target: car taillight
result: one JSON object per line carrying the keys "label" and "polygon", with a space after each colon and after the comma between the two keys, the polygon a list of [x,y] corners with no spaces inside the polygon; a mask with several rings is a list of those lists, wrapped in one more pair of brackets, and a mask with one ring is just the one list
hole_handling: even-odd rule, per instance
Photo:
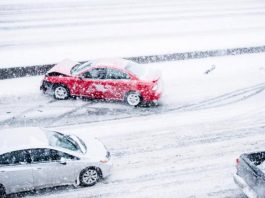
{"label": "car taillight", "polygon": [[153,91],[157,91],[158,90],[158,86],[159,85],[155,84],[152,89]]}
{"label": "car taillight", "polygon": [[155,91],[161,92],[162,88],[162,85],[160,80],[157,80],[153,85],[152,90]]}

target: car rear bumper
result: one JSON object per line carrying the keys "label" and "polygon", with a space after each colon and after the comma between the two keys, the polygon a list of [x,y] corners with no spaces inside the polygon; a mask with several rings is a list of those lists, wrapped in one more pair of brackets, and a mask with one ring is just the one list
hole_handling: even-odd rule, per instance
{"label": "car rear bumper", "polygon": [[160,100],[161,96],[161,92],[150,92],[147,94],[142,94],[144,102],[158,102]]}
{"label": "car rear bumper", "polygon": [[236,174],[234,174],[233,177],[234,181],[239,187],[240,188],[241,188],[245,195],[246,195],[250,198],[258,198],[258,196],[256,192],[247,184],[243,178]]}

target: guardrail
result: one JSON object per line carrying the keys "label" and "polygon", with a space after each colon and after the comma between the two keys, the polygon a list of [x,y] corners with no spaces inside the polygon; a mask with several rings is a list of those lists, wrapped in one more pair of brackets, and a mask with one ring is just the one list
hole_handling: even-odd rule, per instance
{"label": "guardrail", "polygon": [[[254,47],[235,48],[227,49],[212,50],[200,51],[186,52],[180,53],[176,53],[160,55],[139,56],[137,57],[127,57],[126,59],[132,60],[137,62],[140,63],[152,63],[157,62],[172,61],[192,59],[205,58],[209,57],[226,56],[245,54],[256,53],[260,53],[265,52],[265,46],[258,46]],[[32,76],[41,75],[45,74],[48,70],[54,66],[56,64],[49,64],[45,65],[41,65],[29,66],[17,67],[1,68],[0,71],[0,80],[28,76]]]}

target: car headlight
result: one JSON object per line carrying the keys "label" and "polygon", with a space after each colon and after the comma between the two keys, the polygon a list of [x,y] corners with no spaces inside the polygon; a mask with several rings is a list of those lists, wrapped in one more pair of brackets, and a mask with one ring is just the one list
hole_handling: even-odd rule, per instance
{"label": "car headlight", "polygon": [[105,157],[107,158],[103,160],[100,160],[101,163],[106,163],[110,160],[111,156],[109,151],[108,150]]}
{"label": "car headlight", "polygon": [[100,160],[101,163],[106,163],[110,160],[106,159],[104,160]]}

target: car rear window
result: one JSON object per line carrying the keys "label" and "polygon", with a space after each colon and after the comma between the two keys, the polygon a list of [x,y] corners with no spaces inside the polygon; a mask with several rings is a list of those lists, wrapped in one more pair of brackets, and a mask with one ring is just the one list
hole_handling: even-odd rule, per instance
{"label": "car rear window", "polygon": [[125,69],[129,71],[138,77],[141,78],[146,75],[147,72],[145,68],[143,67],[141,67],[141,65],[135,63],[131,63],[131,62],[127,64],[125,68]]}

